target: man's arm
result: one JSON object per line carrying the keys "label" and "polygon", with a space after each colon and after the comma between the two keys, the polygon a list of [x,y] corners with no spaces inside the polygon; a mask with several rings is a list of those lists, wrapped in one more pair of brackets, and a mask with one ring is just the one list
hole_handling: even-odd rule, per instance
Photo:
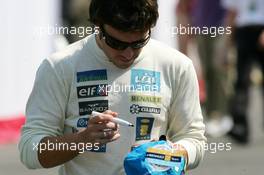
{"label": "man's arm", "polygon": [[[111,118],[117,115],[115,112],[108,111],[102,116],[96,116],[89,120],[88,127],[75,134],[64,135],[64,124],[66,111],[69,95],[69,87],[72,82],[63,80],[63,76],[69,78],[73,71],[61,70],[59,69],[60,65],[56,64],[56,65],[50,60],[45,60],[39,68],[36,77],[35,83],[27,104],[26,113],[26,122],[22,129],[22,135],[19,143],[20,159],[27,167],[32,169],[46,167],[53,167],[65,163],[78,155],[78,151],[65,150],[65,151],[57,149],[50,150],[46,149],[41,150],[44,146],[48,147],[48,144],[65,143],[69,144],[88,143],[94,144],[95,143],[104,143],[118,139],[120,135],[119,135],[116,124],[109,122]],[[103,132],[104,129],[113,129],[113,131]]]}
{"label": "man's arm", "polygon": [[181,72],[176,72],[180,74],[180,78],[174,81],[178,84],[178,88],[174,92],[174,100],[172,105],[169,111],[169,125],[167,133],[168,139],[176,145],[182,145],[180,146],[176,146],[178,149],[185,150],[187,154],[185,157],[187,157],[187,169],[192,169],[196,167],[202,159],[204,154],[204,146],[206,139],[204,135],[205,130],[205,126],[203,122],[203,117],[201,111],[200,105],[199,98],[198,84],[196,74],[193,66],[190,60],[186,57],[188,61],[184,65]]}
{"label": "man's arm", "polygon": [[45,59],[40,66],[37,71],[33,89],[27,102],[26,111],[26,123],[22,128],[20,141],[18,146],[20,153],[20,158],[23,164],[32,169],[37,168],[42,168],[38,158],[38,151],[37,146],[39,146],[40,141],[45,137],[55,137],[63,135],[63,132],[65,116],[68,96],[67,90],[65,85],[63,81],[63,77],[56,69],[54,64],[51,60]]}
{"label": "man's arm", "polygon": [[[76,147],[80,149],[84,149],[84,150],[72,149],[62,149],[62,147],[58,147],[55,149],[49,150],[47,149],[48,145],[79,145],[80,144],[84,145],[88,144],[93,146],[94,148],[102,144],[108,143],[118,139],[120,136],[117,125],[109,121],[117,114],[111,111],[107,111],[101,116],[97,116],[89,120],[88,127],[77,133],[68,134],[63,136],[53,137],[44,137],[40,142],[38,148],[38,158],[40,163],[44,168],[48,168],[57,166],[69,161],[78,155],[80,151],[82,152],[86,150],[85,147],[79,148],[79,146]],[[112,130],[110,131],[104,132],[105,129]],[[43,144],[46,149],[41,149]]]}
{"label": "man's arm", "polygon": [[69,150],[71,149],[63,150],[48,150],[46,149],[49,144],[50,144],[54,145],[59,143],[63,144],[67,144],[70,145],[71,143],[78,144],[80,139],[77,133],[75,134],[71,134],[63,136],[53,137],[44,137],[40,142],[38,148],[38,159],[41,165],[45,168],[50,168],[55,166],[60,165],[72,159],[78,155],[79,154],[79,150]]}

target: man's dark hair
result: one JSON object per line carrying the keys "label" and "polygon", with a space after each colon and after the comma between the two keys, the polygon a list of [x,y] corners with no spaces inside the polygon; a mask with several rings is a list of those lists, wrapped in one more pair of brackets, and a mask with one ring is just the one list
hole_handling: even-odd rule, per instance
{"label": "man's dark hair", "polygon": [[101,25],[107,24],[117,29],[125,32],[134,31],[146,31],[155,26],[159,15],[158,12],[158,7],[157,0],[92,0],[90,5],[89,14],[91,22],[98,26],[103,26]]}

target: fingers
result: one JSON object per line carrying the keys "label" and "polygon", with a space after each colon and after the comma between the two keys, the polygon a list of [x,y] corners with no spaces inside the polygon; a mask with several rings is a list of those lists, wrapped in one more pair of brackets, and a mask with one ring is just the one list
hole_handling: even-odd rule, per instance
{"label": "fingers", "polygon": [[116,130],[118,129],[118,125],[115,123],[111,122],[112,119],[118,115],[117,113],[110,110],[108,110],[106,111],[100,115],[96,116],[93,117],[89,119],[88,124],[88,126],[92,127],[95,130],[100,131],[105,129],[109,129]]}
{"label": "fingers", "polygon": [[95,143],[104,144],[108,142],[111,142],[118,139],[120,137],[118,124],[110,121],[119,114],[110,110],[108,110],[103,113],[97,116],[95,116],[89,119],[88,122],[87,128],[86,128],[80,133],[82,137],[85,142],[91,142]]}
{"label": "fingers", "polygon": [[105,144],[109,142],[115,141],[116,140],[120,138],[120,134],[118,133],[116,134],[114,134],[113,137],[107,138],[102,138],[97,140],[97,143],[101,144],[99,145]]}
{"label": "fingers", "polygon": [[117,124],[112,122],[107,122],[109,123],[96,124],[93,126],[97,128],[95,129],[98,131],[108,130],[106,129],[114,130],[118,130],[119,128]]}
{"label": "fingers", "polygon": [[114,112],[110,110],[107,110],[103,113],[105,114],[109,114],[115,117],[117,117],[118,113],[116,112]]}
{"label": "fingers", "polygon": [[108,130],[110,131],[105,131],[95,132],[91,135],[95,138],[102,139],[109,139],[113,138],[116,134],[120,134],[119,133],[118,131]]}
{"label": "fingers", "polygon": [[106,111],[100,115],[95,116],[90,119],[89,122],[90,123],[98,123],[103,122],[101,123],[106,122],[107,122],[111,121],[113,117],[117,117],[118,113],[114,112],[110,110],[108,110]]}
{"label": "fingers", "polygon": [[91,130],[96,131],[112,130],[118,130],[119,128],[117,124],[112,122],[109,122],[105,123],[89,123],[88,126]]}
{"label": "fingers", "polygon": [[119,137],[120,139],[120,133],[117,131],[102,131],[100,132],[95,132],[91,134],[91,137],[95,138],[94,139],[94,143],[99,143],[101,145],[106,144],[106,143],[114,141],[118,139]]}
{"label": "fingers", "polygon": [[89,123],[99,123],[108,122],[112,120],[113,116],[109,114],[103,114],[101,115],[95,116],[89,119]]}

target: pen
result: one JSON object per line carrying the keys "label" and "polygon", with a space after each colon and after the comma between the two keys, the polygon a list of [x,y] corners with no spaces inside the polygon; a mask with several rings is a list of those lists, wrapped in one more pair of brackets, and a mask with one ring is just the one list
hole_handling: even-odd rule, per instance
{"label": "pen", "polygon": [[[111,121],[118,124],[125,126],[133,127],[135,126],[131,123],[122,119],[114,117]],[[92,111],[91,116],[94,117],[92,116],[97,116],[104,115],[102,113],[94,111]]]}

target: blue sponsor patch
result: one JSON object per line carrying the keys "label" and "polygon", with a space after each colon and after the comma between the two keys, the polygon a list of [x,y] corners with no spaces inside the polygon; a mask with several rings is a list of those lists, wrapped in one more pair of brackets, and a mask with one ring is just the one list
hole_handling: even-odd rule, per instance
{"label": "blue sponsor patch", "polygon": [[131,72],[131,91],[153,91],[160,92],[160,72],[153,71],[141,69],[132,69]]}
{"label": "blue sponsor patch", "polygon": [[150,140],[151,138],[151,132],[153,127],[154,119],[155,118],[143,117],[137,117],[136,122],[136,141],[143,140]]}
{"label": "blue sponsor patch", "polygon": [[77,125],[78,129],[80,127],[87,127],[88,119],[89,118],[80,118],[79,120],[78,118]]}
{"label": "blue sponsor patch", "polygon": [[77,82],[93,81],[102,80],[107,80],[107,71],[104,69],[100,70],[94,70],[81,72],[77,72]]}

